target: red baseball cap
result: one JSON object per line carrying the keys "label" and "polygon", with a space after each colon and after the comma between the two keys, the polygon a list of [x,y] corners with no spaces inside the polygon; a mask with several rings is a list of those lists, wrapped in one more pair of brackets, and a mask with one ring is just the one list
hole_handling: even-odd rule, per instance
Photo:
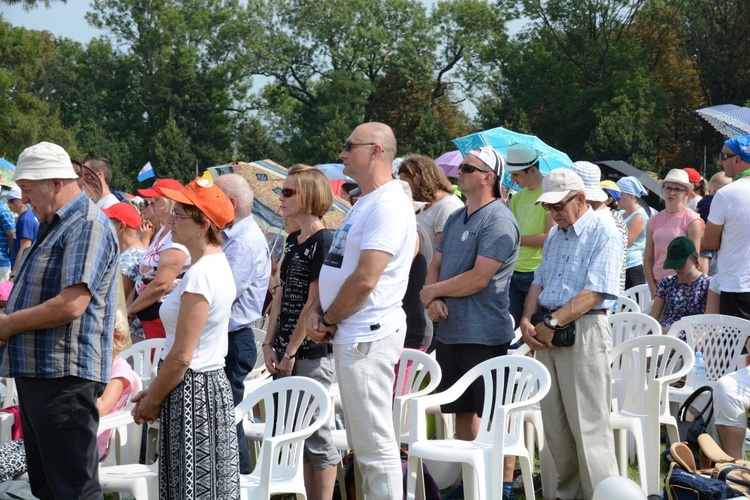
{"label": "red baseball cap", "polygon": [[689,167],[683,169],[688,175],[689,182],[695,184],[695,183],[699,183],[701,180],[701,175],[696,169]]}
{"label": "red baseball cap", "polygon": [[129,204],[124,202],[120,202],[102,210],[108,218],[117,220],[124,223],[128,228],[136,229],[141,225],[142,221],[141,216],[136,208]]}
{"label": "red baseball cap", "polygon": [[163,188],[180,191],[183,187],[179,181],[172,179],[162,179],[155,182],[151,188],[137,190],[140,195],[145,198],[152,198],[163,197],[165,196],[162,191]]}
{"label": "red baseball cap", "polygon": [[210,180],[204,178],[198,177],[179,191],[166,188],[162,189],[163,195],[168,198],[183,204],[196,206],[210,220],[221,230],[229,223],[234,220],[234,208],[231,202],[224,192]]}

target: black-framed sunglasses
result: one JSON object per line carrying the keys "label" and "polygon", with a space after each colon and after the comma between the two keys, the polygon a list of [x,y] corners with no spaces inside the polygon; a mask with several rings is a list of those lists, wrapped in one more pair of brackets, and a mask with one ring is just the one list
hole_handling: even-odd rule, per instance
{"label": "black-framed sunglasses", "polygon": [[376,143],[354,143],[350,141],[345,141],[343,145],[343,150],[348,152],[352,150],[354,148],[352,147],[361,146],[372,146],[378,144]]}
{"label": "black-framed sunglasses", "polygon": [[726,160],[739,155],[732,153],[728,153],[720,152],[719,155],[719,159],[722,160]]}
{"label": "black-framed sunglasses", "polygon": [[287,188],[282,188],[280,192],[281,196],[285,198],[289,198],[297,193],[297,189]]}
{"label": "black-framed sunglasses", "polygon": [[544,210],[548,211],[552,211],[559,212],[563,210],[569,202],[575,198],[575,195],[556,203],[552,204],[546,203],[541,204]]}
{"label": "black-framed sunglasses", "polygon": [[465,174],[470,174],[476,171],[478,171],[482,173],[490,173],[490,172],[469,164],[465,163],[462,163],[458,165],[457,170]]}

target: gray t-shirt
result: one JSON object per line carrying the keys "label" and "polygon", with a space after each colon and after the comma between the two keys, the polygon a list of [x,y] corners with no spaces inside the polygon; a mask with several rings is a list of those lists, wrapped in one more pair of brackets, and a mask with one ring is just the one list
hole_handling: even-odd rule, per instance
{"label": "gray t-shirt", "polygon": [[446,222],[438,249],[442,254],[439,281],[443,281],[472,269],[478,255],[502,261],[502,264],[485,288],[469,296],[444,299],[448,309],[448,318],[440,321],[435,339],[445,344],[467,344],[500,345],[513,340],[512,321],[509,312],[508,286],[517,258],[520,241],[520,231],[512,213],[501,201],[497,200],[480,208],[467,219],[467,207],[455,211]]}

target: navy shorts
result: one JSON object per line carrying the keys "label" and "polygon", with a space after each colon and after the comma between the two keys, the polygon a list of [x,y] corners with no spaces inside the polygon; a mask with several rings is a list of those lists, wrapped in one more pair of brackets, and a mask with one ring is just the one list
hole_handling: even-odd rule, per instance
{"label": "navy shorts", "polygon": [[[463,375],[477,365],[489,359],[507,354],[510,342],[496,346],[490,346],[478,344],[444,344],[437,341],[436,358],[442,370],[442,378],[436,392],[441,392],[451,387]],[[441,406],[442,413],[475,413],[481,418],[484,401],[484,382],[480,376],[457,400]]]}

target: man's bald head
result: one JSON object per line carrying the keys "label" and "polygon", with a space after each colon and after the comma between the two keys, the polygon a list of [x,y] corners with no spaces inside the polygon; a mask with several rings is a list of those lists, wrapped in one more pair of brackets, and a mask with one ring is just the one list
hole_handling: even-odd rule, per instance
{"label": "man's bald head", "polygon": [[232,202],[234,206],[235,217],[234,221],[235,223],[251,215],[254,196],[253,191],[246,179],[237,174],[227,174],[217,177],[215,183],[226,195]]}
{"label": "man's bald head", "polygon": [[361,135],[363,142],[371,142],[381,145],[383,158],[382,159],[390,163],[395,157],[397,149],[397,142],[394,134],[392,130],[388,125],[378,122],[371,122],[360,125],[354,132],[359,132],[358,136]]}

